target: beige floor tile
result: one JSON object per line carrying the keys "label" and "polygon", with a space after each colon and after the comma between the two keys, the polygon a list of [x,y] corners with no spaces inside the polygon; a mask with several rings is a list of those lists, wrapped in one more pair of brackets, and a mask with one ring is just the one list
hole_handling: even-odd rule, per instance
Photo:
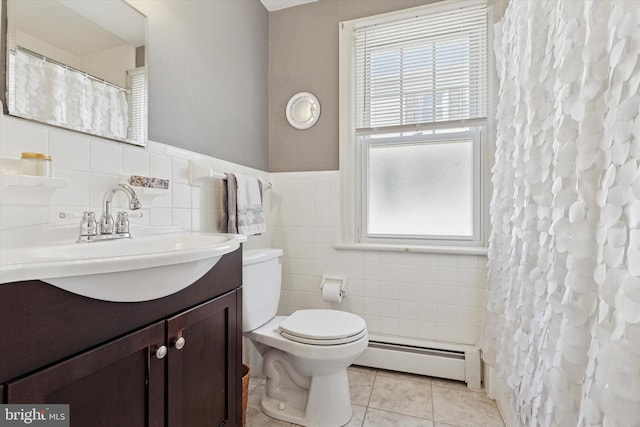
{"label": "beige floor tile", "polygon": [[349,385],[352,404],[366,406],[368,405],[376,373],[374,370],[368,369],[358,369],[350,368],[347,370],[349,381]]}
{"label": "beige floor tile", "polygon": [[417,382],[430,383],[432,382],[432,378],[427,376],[408,373],[398,372],[386,370],[378,370],[377,375],[381,376],[385,376],[394,378]]}
{"label": "beige floor tile", "polygon": [[369,372],[375,374],[380,371],[379,369],[363,366],[355,365],[351,365],[346,369],[349,370],[355,370],[363,372]]}
{"label": "beige floor tile", "polygon": [[250,378],[249,385],[249,392],[251,393],[256,387],[261,386],[265,386],[266,384],[266,379],[264,378],[251,376]]}
{"label": "beige floor tile", "polygon": [[367,408],[364,406],[352,405],[353,414],[351,419],[345,427],[361,427],[363,424],[365,413]]}
{"label": "beige floor tile", "polygon": [[472,391],[484,393],[484,389],[477,390],[473,390],[468,388],[465,382],[440,378],[432,378],[432,385],[436,386],[448,388],[455,389],[463,391]]}
{"label": "beige floor tile", "polygon": [[368,407],[421,418],[432,419],[432,406],[431,383],[411,381],[390,376],[377,375],[374,384]]}
{"label": "beige floor tile", "polygon": [[[500,414],[494,401],[488,399],[484,390],[476,391],[468,389],[464,383],[460,382],[356,366],[351,366],[348,371],[353,410],[353,415],[346,427],[384,427],[388,426],[409,427],[419,426],[438,427],[504,427]],[[297,425],[267,417],[261,410],[260,401],[266,390],[266,381],[261,378],[252,377],[250,381],[250,391],[247,414],[247,427],[295,427]]]}
{"label": "beige floor tile", "polygon": [[449,387],[443,387],[434,382],[433,387],[433,399],[434,419],[436,423],[445,423],[462,427],[505,427],[495,402],[488,398],[484,392],[461,390]]}
{"label": "beige floor tile", "polygon": [[[352,417],[349,422],[342,427],[362,427],[364,416],[366,411],[366,407],[353,405],[352,407],[353,411]],[[291,427],[301,427],[303,426],[293,423],[292,422]]]}
{"label": "beige floor tile", "polygon": [[262,412],[260,405],[262,397],[266,391],[265,386],[256,386],[249,396],[247,407],[247,416],[246,427],[287,427],[291,426],[291,423],[274,419],[268,416]]}
{"label": "beige floor tile", "polygon": [[432,427],[433,425],[432,421],[426,419],[405,415],[369,408],[367,410],[364,422],[363,427]]}

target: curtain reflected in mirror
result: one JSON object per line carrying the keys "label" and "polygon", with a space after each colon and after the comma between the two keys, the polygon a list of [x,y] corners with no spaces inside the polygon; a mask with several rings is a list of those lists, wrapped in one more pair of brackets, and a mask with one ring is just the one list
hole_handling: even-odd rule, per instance
{"label": "curtain reflected in mirror", "polygon": [[107,138],[144,146],[147,138],[147,70],[145,64],[146,18],[122,0],[8,0],[8,28],[5,34],[7,46],[6,61],[7,67],[5,111],[12,115]]}

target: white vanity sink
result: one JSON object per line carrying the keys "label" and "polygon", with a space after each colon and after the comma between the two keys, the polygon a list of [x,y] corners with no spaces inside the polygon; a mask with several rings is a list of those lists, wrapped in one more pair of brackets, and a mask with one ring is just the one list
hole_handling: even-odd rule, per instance
{"label": "white vanity sink", "polygon": [[85,243],[76,243],[79,227],[75,224],[49,224],[35,227],[25,227],[1,231],[0,243],[0,286],[5,283],[36,279],[80,295],[101,300],[124,302],[145,301],[167,296],[183,289],[195,282],[214,266],[224,254],[235,251],[247,237],[239,235],[195,232],[183,232],[175,228],[155,228],[131,225],[132,239],[126,239]]}

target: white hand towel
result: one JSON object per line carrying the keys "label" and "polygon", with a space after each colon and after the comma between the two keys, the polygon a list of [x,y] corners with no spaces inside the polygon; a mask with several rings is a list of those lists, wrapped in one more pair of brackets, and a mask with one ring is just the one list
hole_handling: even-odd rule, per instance
{"label": "white hand towel", "polygon": [[262,202],[261,184],[257,178],[238,174],[235,175],[237,186],[236,198],[237,208],[237,215],[238,233],[246,235],[252,235],[266,232],[266,226],[263,209]]}

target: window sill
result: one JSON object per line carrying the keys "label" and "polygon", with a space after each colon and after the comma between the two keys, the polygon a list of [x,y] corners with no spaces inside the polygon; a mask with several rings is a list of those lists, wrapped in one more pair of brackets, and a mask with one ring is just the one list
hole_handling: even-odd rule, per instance
{"label": "window sill", "polygon": [[423,253],[440,254],[465,255],[469,255],[486,256],[488,252],[488,248],[484,247],[466,246],[459,246],[453,245],[449,246],[441,245],[413,245],[391,244],[350,243],[345,244],[338,244],[334,245],[334,249],[341,250],[370,251],[391,252]]}

